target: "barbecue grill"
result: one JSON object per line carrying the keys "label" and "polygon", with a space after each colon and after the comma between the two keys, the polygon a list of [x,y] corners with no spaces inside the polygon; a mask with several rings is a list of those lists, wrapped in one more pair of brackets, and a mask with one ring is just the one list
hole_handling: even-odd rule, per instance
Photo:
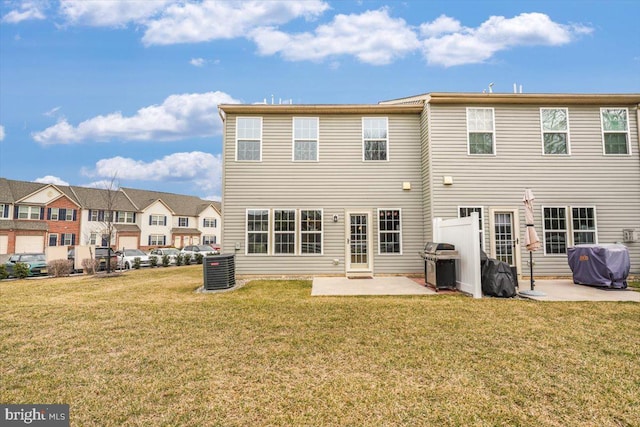
{"label": "barbecue grill", "polygon": [[456,260],[460,259],[459,254],[454,245],[447,243],[429,242],[425,244],[424,250],[419,252],[424,261],[425,277],[425,283],[434,287],[437,292],[440,289],[456,289]]}

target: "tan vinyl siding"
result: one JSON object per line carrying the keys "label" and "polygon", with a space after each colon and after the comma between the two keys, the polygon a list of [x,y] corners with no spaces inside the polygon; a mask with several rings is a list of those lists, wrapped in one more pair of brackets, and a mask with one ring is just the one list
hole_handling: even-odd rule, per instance
{"label": "tan vinyl siding", "polygon": [[[557,105],[568,108],[569,120],[570,156],[542,155],[540,119],[540,107],[548,107],[545,103],[538,105],[481,105],[495,108],[495,156],[475,156],[467,154],[466,108],[475,105],[430,105],[429,136],[431,142],[430,163],[432,182],[433,216],[446,218],[457,217],[457,206],[484,206],[485,242],[489,243],[489,208],[493,206],[514,207],[519,211],[521,241],[524,233],[524,213],[522,198],[525,188],[531,188],[535,195],[535,223],[539,236],[543,239],[542,206],[594,206],[596,210],[598,243],[621,242],[623,228],[640,229],[640,162],[636,105]],[[603,155],[600,107],[628,107],[631,155]],[[542,249],[534,253],[535,275],[571,275],[566,256],[545,256]],[[640,273],[640,242],[626,244],[630,251],[632,272]],[[521,270],[527,271],[528,254],[523,246]],[[453,176],[454,183],[450,186],[441,185],[444,174]]]}
{"label": "tan vinyl siding", "polygon": [[[223,197],[223,253],[235,253],[238,274],[345,274],[345,210],[350,209],[364,209],[371,213],[374,263],[374,273],[401,273],[420,272],[423,264],[417,253],[423,242],[422,186],[420,152],[420,114],[416,112],[402,114],[319,114],[319,162],[292,162],[292,118],[301,114],[263,114],[262,162],[235,162],[235,114],[227,114],[225,121]],[[246,209],[271,209],[281,209],[301,209],[323,209],[323,255],[246,255]],[[366,162],[362,161],[362,117],[388,117],[388,161]],[[402,255],[378,255],[377,208],[402,209]],[[402,182],[411,182],[411,191],[402,190]],[[270,251],[273,251],[273,234],[270,226]],[[333,222],[333,215],[338,215],[338,223]],[[339,259],[338,265],[334,265],[333,259]],[[240,245],[240,250],[235,250],[236,244]]]}

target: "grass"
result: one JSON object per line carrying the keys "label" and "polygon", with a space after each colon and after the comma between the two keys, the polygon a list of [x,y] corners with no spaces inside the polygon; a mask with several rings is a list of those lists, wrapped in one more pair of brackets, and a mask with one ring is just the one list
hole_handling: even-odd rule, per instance
{"label": "grass", "polygon": [[254,281],[235,291],[213,294],[194,293],[202,280],[201,266],[133,271],[114,278],[82,277],[4,282],[0,283],[0,403],[69,403],[72,426],[183,426],[338,425],[371,426],[397,425],[504,426],[637,426],[640,419],[640,303],[561,303],[489,299],[478,300],[456,295],[408,297],[311,297],[309,281]]}

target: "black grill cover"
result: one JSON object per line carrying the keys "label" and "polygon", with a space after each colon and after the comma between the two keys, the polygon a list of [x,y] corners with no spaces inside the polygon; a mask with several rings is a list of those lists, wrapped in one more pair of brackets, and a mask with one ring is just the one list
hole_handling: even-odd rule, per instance
{"label": "black grill cover", "polygon": [[485,253],[481,252],[482,269],[481,274],[481,282],[483,294],[490,296],[505,298],[510,298],[516,296],[516,281],[511,268],[508,263],[487,257]]}
{"label": "black grill cover", "polygon": [[587,245],[579,245],[568,248],[568,262],[573,274],[573,280],[575,284],[579,284],[622,289],[627,287],[627,279],[630,269],[630,260],[628,248],[620,244],[598,245],[591,244]]}

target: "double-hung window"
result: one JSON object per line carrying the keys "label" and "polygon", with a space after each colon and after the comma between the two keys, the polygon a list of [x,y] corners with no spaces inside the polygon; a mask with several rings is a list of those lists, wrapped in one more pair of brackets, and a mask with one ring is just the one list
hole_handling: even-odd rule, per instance
{"label": "double-hung window", "polygon": [[494,108],[467,108],[468,153],[471,155],[491,155],[495,154],[495,145]]}
{"label": "double-hung window", "polygon": [[178,227],[188,227],[189,225],[189,218],[187,217],[179,217],[178,220]]}
{"label": "double-hung window", "polygon": [[322,235],[323,231],[322,216],[322,210],[300,210],[300,238],[301,242],[300,249],[300,253],[304,255],[313,254],[322,254]]}
{"label": "double-hung window", "polygon": [[569,149],[569,135],[568,112],[567,108],[541,108],[540,111],[542,134],[543,152],[546,155],[565,155],[570,154]]}
{"label": "double-hung window", "polygon": [[164,235],[153,235],[153,234],[149,236],[149,245],[152,246],[162,246],[166,244],[166,236]]}
{"label": "double-hung window", "polygon": [[134,212],[132,212],[118,211],[114,222],[121,223],[134,223],[135,219]]}
{"label": "double-hung window", "polygon": [[319,121],[318,117],[293,117],[293,161],[318,161],[318,155]]}
{"label": "double-hung window", "polygon": [[378,230],[379,234],[378,238],[379,244],[379,254],[402,254],[401,239],[401,209],[378,209]]}
{"label": "double-hung window", "polygon": [[261,161],[262,129],[262,117],[238,117],[236,120],[236,161]]}
{"label": "double-hung window", "polygon": [[149,218],[149,225],[163,226],[166,225],[166,217],[165,215],[161,215],[151,214]]}
{"label": "double-hung window", "polygon": [[544,246],[546,255],[562,254],[566,254],[568,245],[589,244],[597,243],[597,236],[595,207],[573,207],[543,207],[544,224]]}
{"label": "double-hung window", "polygon": [[216,239],[217,240],[215,235],[204,235],[202,238],[202,243],[206,245],[210,245],[215,244],[217,243]]}
{"label": "double-hung window", "polygon": [[203,221],[203,227],[210,228],[215,228],[217,224],[217,222],[216,218],[204,218]]}
{"label": "double-hung window", "polygon": [[60,234],[61,246],[70,246],[75,244],[75,234],[69,233]]}
{"label": "double-hung window", "polygon": [[58,238],[58,234],[52,234],[54,233],[50,234],[49,235],[49,245],[47,246],[53,247],[57,246]]}
{"label": "double-hung window", "polygon": [[630,154],[629,139],[629,134],[628,111],[626,108],[601,108],[601,117],[603,137],[604,154]]}
{"label": "double-hung window", "polygon": [[362,119],[363,137],[363,159],[366,161],[384,161],[388,160],[388,121],[386,117],[365,118]]}
{"label": "double-hung window", "polygon": [[249,209],[247,212],[246,226],[247,224],[247,254],[268,254],[269,246],[269,210],[265,209]]}
{"label": "double-hung window", "polygon": [[49,220],[58,220],[59,218],[59,208],[50,208],[50,211]]}
{"label": "double-hung window", "polygon": [[295,254],[296,217],[296,210],[279,210],[277,208],[274,212],[274,254]]}
{"label": "double-hung window", "polygon": [[0,218],[9,218],[9,204],[0,204]]}
{"label": "double-hung window", "polygon": [[574,245],[583,244],[596,244],[596,227],[595,208],[591,207],[571,207],[572,223],[572,231],[573,243]]}
{"label": "double-hung window", "polygon": [[28,219],[37,220],[41,219],[41,208],[38,206],[20,205],[22,206],[18,206],[18,210],[17,217],[19,219]]}
{"label": "double-hung window", "polygon": [[484,246],[483,242],[484,240],[483,233],[483,207],[467,206],[460,206],[458,209],[458,214],[459,218],[469,217],[474,212],[478,213],[479,219],[479,231],[480,247],[482,250]]}

